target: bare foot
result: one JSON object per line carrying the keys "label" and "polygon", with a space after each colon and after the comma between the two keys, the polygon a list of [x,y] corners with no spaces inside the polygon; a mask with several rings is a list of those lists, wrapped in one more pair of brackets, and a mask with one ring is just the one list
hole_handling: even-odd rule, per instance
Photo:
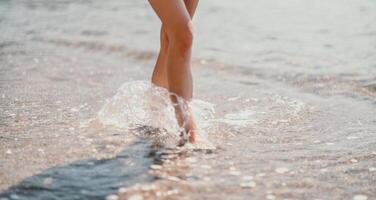
{"label": "bare foot", "polygon": [[181,138],[178,144],[178,146],[183,146],[188,142],[192,144],[195,144],[196,143],[197,131],[196,129],[189,130],[185,129],[187,130],[182,131],[180,135]]}
{"label": "bare foot", "polygon": [[171,99],[174,103],[175,113],[176,118],[179,125],[182,129],[180,134],[181,138],[179,145],[180,146],[184,145],[187,142],[191,143],[195,143],[196,142],[197,128],[193,115],[192,111],[189,106],[189,102],[184,100],[179,100],[176,95],[171,95]]}
{"label": "bare foot", "polygon": [[193,144],[194,143],[196,142],[196,137],[198,133],[197,127],[191,110],[190,109],[186,112],[188,112],[188,118],[186,122],[186,124],[184,128],[188,138],[188,142]]}
{"label": "bare foot", "polygon": [[181,138],[181,140],[179,142],[179,146],[183,146],[184,144],[188,142],[192,144],[196,143],[197,136],[198,132],[197,128],[192,116],[190,115],[191,116],[189,120],[181,132],[180,136]]}
{"label": "bare foot", "polygon": [[188,134],[189,134],[189,136],[188,141],[193,144],[194,143],[196,142],[196,138],[197,132],[196,134],[197,130],[190,130]]}

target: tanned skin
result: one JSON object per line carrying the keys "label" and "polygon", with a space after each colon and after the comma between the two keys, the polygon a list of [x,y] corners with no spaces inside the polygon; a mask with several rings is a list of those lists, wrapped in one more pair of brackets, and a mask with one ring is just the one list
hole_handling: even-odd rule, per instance
{"label": "tanned skin", "polygon": [[[160,33],[160,50],[156,64],[152,76],[152,83],[158,86],[166,88],[173,94],[175,94],[188,102],[192,99],[193,85],[191,69],[191,55],[193,39],[193,34],[192,19],[198,4],[198,0],[149,0],[150,4],[162,22]],[[197,132],[197,128],[191,112],[190,108],[184,109],[177,105],[175,108],[176,117],[179,124],[189,135],[188,141],[195,144]],[[171,95],[171,99],[173,103],[177,104],[177,98],[175,95]]]}

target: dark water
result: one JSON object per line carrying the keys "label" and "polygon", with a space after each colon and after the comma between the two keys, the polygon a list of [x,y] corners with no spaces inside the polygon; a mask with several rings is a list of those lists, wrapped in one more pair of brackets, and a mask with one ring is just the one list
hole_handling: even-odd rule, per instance
{"label": "dark water", "polygon": [[59,199],[70,200],[75,199],[79,200],[90,199],[104,199],[108,194],[115,193],[121,187],[125,187],[140,183],[151,181],[154,178],[146,173],[154,160],[158,162],[157,157],[153,157],[150,147],[151,143],[145,140],[141,140],[127,146],[121,153],[110,159],[103,159],[99,160],[95,159],[80,160],[66,165],[49,168],[41,173],[34,175],[23,180],[19,183],[2,192],[0,197],[11,199],[22,199],[26,200],[33,199]]}

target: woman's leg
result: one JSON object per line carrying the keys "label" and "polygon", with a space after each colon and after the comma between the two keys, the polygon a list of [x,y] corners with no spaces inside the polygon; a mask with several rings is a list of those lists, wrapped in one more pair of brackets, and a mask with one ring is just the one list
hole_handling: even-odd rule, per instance
{"label": "woman's leg", "polygon": [[[191,51],[193,39],[192,24],[190,16],[186,8],[186,6],[183,0],[149,0],[151,5],[161,20],[167,34],[169,44],[167,54],[167,68],[166,68],[169,91],[181,97],[186,101],[190,101],[192,97],[192,85],[191,62],[190,63],[191,55]],[[186,131],[190,133],[189,141],[194,143],[196,132],[195,134],[196,128],[193,118],[189,109],[185,110],[181,107],[177,106],[175,109],[178,122]],[[177,102],[177,98],[172,95],[171,100],[175,103]]]}
{"label": "woman's leg", "polygon": [[[152,76],[152,83],[158,86],[168,89],[168,84],[166,68],[167,64],[167,59],[168,45],[169,45],[167,33],[164,26],[162,24],[160,32],[160,49],[156,64],[155,65]],[[193,17],[198,4],[198,0],[184,0],[185,5],[188,12],[192,20]]]}
{"label": "woman's leg", "polygon": [[169,44],[167,34],[163,25],[161,26],[160,35],[160,49],[156,64],[155,65],[152,76],[152,83],[160,87],[164,87],[164,88],[168,89],[168,84],[166,68],[167,64],[168,46]]}
{"label": "woman's leg", "polygon": [[191,18],[192,20],[195,13],[199,0],[184,0],[184,2],[186,6],[186,8]]}

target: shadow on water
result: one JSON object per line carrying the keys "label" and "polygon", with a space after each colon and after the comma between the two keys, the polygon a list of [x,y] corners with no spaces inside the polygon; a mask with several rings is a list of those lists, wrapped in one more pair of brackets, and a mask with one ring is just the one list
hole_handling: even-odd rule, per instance
{"label": "shadow on water", "polygon": [[[53,167],[33,176],[26,178],[19,183],[0,193],[0,200],[6,199],[31,200],[51,200],[55,199],[64,200],[87,200],[104,199],[107,195],[116,193],[120,187],[130,187],[136,184],[142,183],[146,183],[163,178],[155,174],[149,173],[151,165],[158,165],[163,166],[165,162],[169,163],[173,160],[180,160],[190,156],[189,152],[210,153],[214,152],[211,150],[203,150],[197,149],[189,150],[177,147],[168,147],[165,145],[169,138],[162,134],[162,129],[146,126],[142,126],[132,131],[137,132],[140,137],[134,142],[128,145],[118,154],[114,158],[100,160],[94,159],[79,160],[66,165]],[[173,169],[179,179],[186,179],[186,175],[184,170]]]}
{"label": "shadow on water", "polygon": [[106,159],[98,160],[94,159],[80,160],[64,166],[52,167],[39,174],[27,178],[0,194],[0,199],[21,199],[34,200],[48,199],[71,200],[78,199],[82,200],[89,199],[104,199],[105,196],[112,193],[116,193],[117,189],[122,186],[128,187],[136,183],[148,182],[153,180],[153,177],[147,173],[149,167],[155,159],[153,158],[154,154],[152,149],[150,148],[151,144],[149,140],[138,140],[125,148],[121,153],[110,159]]}

